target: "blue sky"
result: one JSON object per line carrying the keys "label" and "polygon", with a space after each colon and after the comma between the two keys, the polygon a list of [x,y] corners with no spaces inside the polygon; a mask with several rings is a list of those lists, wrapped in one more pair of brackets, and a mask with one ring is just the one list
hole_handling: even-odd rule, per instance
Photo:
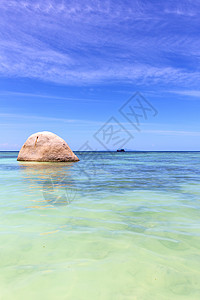
{"label": "blue sky", "polygon": [[[107,0],[81,1],[37,0],[33,1],[17,0],[1,0],[0,5],[0,150],[18,150],[30,134],[45,130],[51,131],[63,137],[74,151],[82,148],[87,141],[93,150],[104,150],[104,146],[94,136],[112,116],[122,125],[125,133],[129,132],[132,138],[123,146],[127,149],[138,150],[200,150],[200,123],[199,119],[200,105],[200,34],[200,1],[183,0],[179,1],[139,1],[115,1]],[[132,124],[118,112],[120,108],[136,91],[140,92],[145,98],[158,112],[155,116],[150,112],[147,118],[140,116],[140,131],[136,130]]]}

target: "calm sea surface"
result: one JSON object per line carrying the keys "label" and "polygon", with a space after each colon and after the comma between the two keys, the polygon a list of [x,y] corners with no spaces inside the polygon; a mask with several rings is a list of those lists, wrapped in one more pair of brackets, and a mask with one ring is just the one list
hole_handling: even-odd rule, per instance
{"label": "calm sea surface", "polygon": [[106,300],[137,299],[141,300],[180,299],[200,299],[200,152],[130,152],[120,153],[94,152],[88,153],[76,152],[81,161],[77,163],[22,163],[16,161],[18,152],[0,152],[0,300],[48,299],[93,300],[99,299]]}

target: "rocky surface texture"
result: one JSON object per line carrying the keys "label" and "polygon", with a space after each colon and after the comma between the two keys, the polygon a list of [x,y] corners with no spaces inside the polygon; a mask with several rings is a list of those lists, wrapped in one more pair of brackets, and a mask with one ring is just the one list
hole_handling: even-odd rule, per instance
{"label": "rocky surface texture", "polygon": [[66,142],[61,138],[55,134],[50,132],[45,131],[43,132],[39,132],[34,134],[29,137],[22,147],[19,153],[17,160],[20,161],[27,161],[48,162],[68,162],[79,161],[78,157],[74,154]]}

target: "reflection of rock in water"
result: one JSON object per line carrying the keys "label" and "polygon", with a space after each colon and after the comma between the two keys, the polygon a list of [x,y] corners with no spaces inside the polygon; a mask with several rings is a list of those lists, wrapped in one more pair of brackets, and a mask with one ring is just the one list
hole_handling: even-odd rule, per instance
{"label": "reflection of rock in water", "polygon": [[20,162],[20,168],[23,175],[23,179],[29,183],[30,188],[39,190],[41,191],[45,201],[49,204],[56,205],[67,205],[75,199],[76,193],[75,181],[71,178],[70,171],[74,163],[48,163],[26,162]]}

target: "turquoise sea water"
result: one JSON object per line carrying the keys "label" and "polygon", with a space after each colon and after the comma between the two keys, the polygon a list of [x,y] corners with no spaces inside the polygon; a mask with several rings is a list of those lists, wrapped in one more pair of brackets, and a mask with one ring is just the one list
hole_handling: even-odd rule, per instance
{"label": "turquoise sea water", "polygon": [[131,152],[119,153],[93,152],[89,153],[77,152],[80,162],[64,164],[60,163],[22,163],[16,161],[18,152],[0,152],[0,282],[0,299],[45,299],[68,299],[72,300],[93,299],[113,300],[118,299],[200,299],[200,152]]}

